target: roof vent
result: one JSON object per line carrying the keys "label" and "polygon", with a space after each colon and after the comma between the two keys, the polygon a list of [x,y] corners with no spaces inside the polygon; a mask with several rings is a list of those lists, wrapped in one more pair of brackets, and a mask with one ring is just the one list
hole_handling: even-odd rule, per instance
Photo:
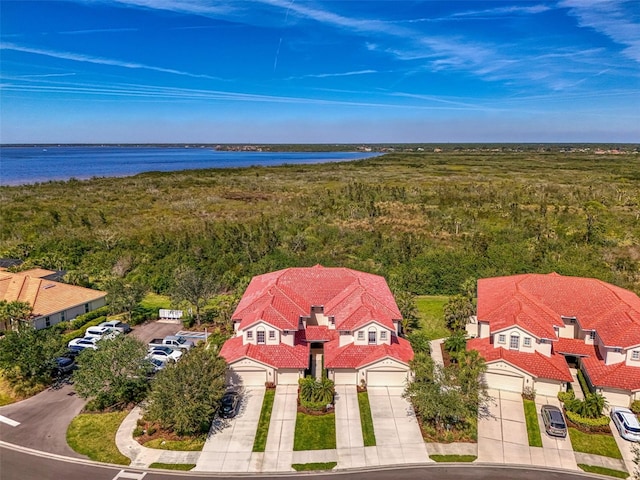
{"label": "roof vent", "polygon": [[43,289],[49,289],[55,287],[55,284],[48,284],[44,286]]}

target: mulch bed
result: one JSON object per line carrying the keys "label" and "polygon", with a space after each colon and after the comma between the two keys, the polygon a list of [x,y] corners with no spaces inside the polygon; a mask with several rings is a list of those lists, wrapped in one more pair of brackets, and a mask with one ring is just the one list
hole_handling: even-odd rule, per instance
{"label": "mulch bed", "polygon": [[445,348],[443,343],[441,343],[440,346],[442,354],[444,365],[445,367],[454,364],[454,363],[449,353]]}
{"label": "mulch bed", "polygon": [[[171,431],[165,430],[161,428],[156,424],[142,420],[138,420],[137,426],[143,429],[145,433],[139,437],[134,437],[136,441],[142,445],[154,439],[161,439],[169,441],[178,441],[191,439],[193,437],[186,437],[180,436]],[[153,433],[149,435],[148,431],[152,431]]]}

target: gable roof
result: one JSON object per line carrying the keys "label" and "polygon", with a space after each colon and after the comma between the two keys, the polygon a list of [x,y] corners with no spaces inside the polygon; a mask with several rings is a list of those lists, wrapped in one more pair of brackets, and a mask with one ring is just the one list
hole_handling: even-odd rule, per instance
{"label": "gable roof", "polygon": [[528,373],[537,378],[551,379],[566,382],[571,382],[572,378],[565,360],[563,356],[559,355],[553,355],[548,357],[537,352],[529,353],[513,350],[506,349],[500,347],[496,348],[490,342],[490,338],[475,338],[467,341],[467,350],[478,350],[480,354],[488,364],[498,361],[504,361],[519,369]]}
{"label": "gable roof", "polygon": [[598,335],[606,346],[626,347],[640,344],[640,298],[632,292],[596,279],[562,276],[555,273],[549,274],[528,274],[482,279],[478,280],[478,321],[489,321],[492,332],[516,324],[542,338],[556,338],[553,326],[563,324],[561,317],[576,317],[583,330],[597,330]]}
{"label": "gable roof", "polygon": [[391,345],[384,344],[374,345],[356,345],[352,343],[339,347],[339,341],[333,341],[326,344],[324,348],[325,364],[326,368],[360,368],[385,358],[391,358],[407,365],[413,359],[414,353],[409,342],[405,339],[391,335]]}
{"label": "gable roof", "polygon": [[606,366],[605,363],[594,355],[581,359],[581,365],[585,370],[592,384],[597,387],[606,387],[634,391],[640,390],[640,368],[627,365],[623,362]]}
{"label": "gable roof", "polygon": [[108,293],[100,291],[43,279],[39,276],[49,271],[38,269],[17,273],[12,273],[0,270],[0,299],[9,302],[17,300],[27,302],[32,306],[32,317],[40,317],[49,315],[105,297]]}
{"label": "gable roof", "polygon": [[243,358],[250,358],[270,366],[277,368],[307,368],[309,361],[309,344],[305,342],[292,347],[286,344],[270,345],[256,345],[248,343],[243,345],[243,340],[242,336],[237,336],[226,341],[220,351],[220,355],[230,364]]}
{"label": "gable roof", "polygon": [[393,320],[401,320],[401,315],[384,277],[345,268],[327,268],[317,265],[313,267],[290,268],[257,276],[252,279],[231,319],[240,322],[239,328],[243,329],[262,319],[280,329],[297,330],[300,316],[309,316],[312,306],[324,306],[324,315],[334,317],[336,330],[351,330],[373,319],[385,326],[395,330]]}

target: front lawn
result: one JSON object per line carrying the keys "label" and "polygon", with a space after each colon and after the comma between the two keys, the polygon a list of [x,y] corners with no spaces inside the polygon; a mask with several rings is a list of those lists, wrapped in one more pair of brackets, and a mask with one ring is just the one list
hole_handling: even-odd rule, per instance
{"label": "front lawn", "polygon": [[267,438],[275,395],[275,389],[267,389],[265,392],[259,421],[253,447],[253,452],[265,452]]}
{"label": "front lawn", "polygon": [[325,463],[316,463],[296,464],[292,464],[292,468],[297,471],[311,471],[326,470],[330,470],[337,466],[337,462],[327,462]]}
{"label": "front lawn", "polygon": [[331,413],[322,415],[309,415],[304,413],[298,412],[296,422],[294,444],[294,451],[314,450],[335,449],[336,445],[335,420],[335,414]]}
{"label": "front lawn", "polygon": [[191,471],[197,464],[172,464],[156,462],[150,465],[149,468],[165,469],[170,470]]}
{"label": "front lawn", "polygon": [[198,437],[176,440],[167,440],[160,437],[147,441],[142,445],[148,448],[177,451],[201,451],[205,443],[206,439],[205,437]]}
{"label": "front lawn", "polygon": [[416,306],[418,310],[420,329],[431,339],[436,339],[448,337],[451,333],[446,327],[444,319],[444,306],[448,300],[449,296],[435,295],[416,296]]}
{"label": "front lawn", "polygon": [[376,441],[368,396],[368,392],[358,392],[358,400],[363,438],[365,447],[370,446],[376,446]]}
{"label": "front lawn", "polygon": [[130,465],[130,459],[120,453],[115,442],[116,433],[122,422],[129,412],[124,410],[110,413],[82,414],[74,418],[67,430],[67,442],[74,451],[86,455],[91,459],[99,462],[126,465]]}
{"label": "front lawn", "polygon": [[574,451],[583,453],[600,455],[618,459],[623,459],[615,440],[613,436],[604,434],[584,433],[572,427],[568,429],[572,445]]}
{"label": "front lawn", "polygon": [[543,447],[539,425],[536,406],[534,401],[523,399],[529,444],[530,446],[539,447]]}

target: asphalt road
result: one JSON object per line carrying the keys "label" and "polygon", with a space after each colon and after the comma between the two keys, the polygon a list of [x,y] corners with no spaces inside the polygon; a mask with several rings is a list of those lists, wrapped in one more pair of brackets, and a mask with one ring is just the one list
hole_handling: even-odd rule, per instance
{"label": "asphalt road", "polygon": [[[67,427],[73,418],[79,414],[86,402],[77,396],[71,385],[65,384],[60,388],[52,387],[26,400],[5,406],[0,408],[0,415],[21,423],[14,427],[0,422],[0,440],[10,443],[56,454],[79,458],[88,458],[75,452],[67,445],[66,438]],[[5,478],[0,475],[1,480]]]}
{"label": "asphalt road", "polygon": [[[49,455],[41,456],[22,449],[17,450],[5,445],[0,445],[0,479],[5,480],[116,480],[124,479],[135,480],[189,480],[203,478],[214,478],[220,480],[231,480],[239,478],[290,478],[292,474],[270,475],[263,474],[253,475],[239,475],[227,476],[219,474],[173,472],[169,473],[102,465],[81,460],[66,459]],[[425,479],[449,480],[582,480],[602,477],[579,473],[546,469],[524,469],[506,466],[476,465],[472,464],[462,465],[441,465],[436,464],[420,467],[393,468],[370,471],[348,471],[320,474],[297,474],[304,475],[305,480],[339,480],[343,478],[350,480],[402,480]]]}

